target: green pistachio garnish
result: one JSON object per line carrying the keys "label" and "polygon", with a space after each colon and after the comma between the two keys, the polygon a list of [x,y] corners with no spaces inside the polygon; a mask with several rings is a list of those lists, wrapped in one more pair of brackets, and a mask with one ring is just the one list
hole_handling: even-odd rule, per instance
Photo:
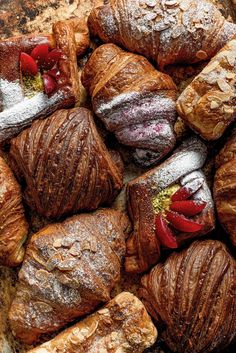
{"label": "green pistachio garnish", "polygon": [[177,184],[173,184],[175,185],[172,185],[163,190],[154,197],[152,201],[154,212],[158,214],[159,213],[165,211],[163,210],[168,210],[171,203],[171,196],[179,189],[179,185]]}
{"label": "green pistachio garnish", "polygon": [[42,77],[40,73],[36,74],[38,75],[32,76],[25,75],[23,76],[23,80],[25,95],[30,98],[34,96],[37,92],[42,92],[44,89]]}

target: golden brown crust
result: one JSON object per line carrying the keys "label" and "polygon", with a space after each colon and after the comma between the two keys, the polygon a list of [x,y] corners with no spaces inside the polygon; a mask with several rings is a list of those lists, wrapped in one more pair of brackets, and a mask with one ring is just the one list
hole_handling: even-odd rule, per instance
{"label": "golden brown crust", "polygon": [[35,121],[33,125],[11,141],[10,155],[12,159],[12,166],[17,175],[21,175],[26,184],[24,192],[25,199],[32,209],[44,216],[56,218],[65,214],[74,213],[80,210],[94,210],[101,204],[110,204],[122,187],[122,177],[119,170],[112,160],[96,129],[91,112],[84,108],[75,108],[71,110],[59,110],[47,119]]}
{"label": "golden brown crust", "polygon": [[149,311],[158,321],[159,325],[163,327],[161,335],[165,342],[172,351],[180,353],[206,353],[222,349],[229,344],[235,338],[236,318],[236,304],[235,289],[236,267],[235,261],[222,243],[212,240],[195,242],[188,248],[179,253],[174,253],[166,260],[164,264],[160,264],[153,268],[151,272],[143,277],[140,293],[144,303]]}
{"label": "golden brown crust", "polygon": [[17,266],[23,261],[24,251],[23,244],[26,239],[28,231],[28,225],[24,213],[24,208],[23,208],[21,191],[20,187],[15,178],[11,170],[3,159],[4,158],[0,157],[0,264],[7,266]]}
{"label": "golden brown crust", "polygon": [[99,36],[104,42],[112,42],[122,46],[133,52],[139,53],[157,62],[161,69],[166,65],[181,62],[191,63],[207,59],[215,55],[236,32],[236,25],[232,23],[227,22],[216,7],[210,1],[202,0],[163,1],[137,0],[110,0],[109,2],[95,7],[90,14],[88,23],[93,34]]}
{"label": "golden brown crust", "polygon": [[221,223],[229,235],[234,246],[236,246],[236,162],[236,132],[234,129],[233,133],[224,146],[220,152],[216,159],[216,167],[218,168],[215,175],[214,184],[214,199],[216,206],[218,217]]}
{"label": "golden brown crust", "polygon": [[29,351],[28,353],[52,353],[56,350],[59,353],[108,353],[117,352],[128,353],[141,353],[155,342],[157,335],[157,331],[140,300],[130,293],[126,292],[122,292],[109,302],[106,306],[87,318],[63,332],[50,341],[36,348]]}
{"label": "golden brown crust", "polygon": [[70,218],[62,223],[49,225],[37,233],[30,239],[23,264],[19,274],[19,282],[15,299],[13,301],[9,316],[12,329],[16,336],[25,342],[30,343],[36,340],[43,333],[56,331],[70,321],[91,311],[101,302],[107,302],[110,298],[110,293],[115,284],[120,280],[120,273],[121,261],[125,252],[125,232],[128,225],[127,218],[120,212],[109,209],[104,209],[91,214],[84,214]]}
{"label": "golden brown crust", "polygon": [[96,49],[85,66],[82,75],[82,83],[89,92],[92,97],[93,108],[96,114],[104,123],[107,129],[115,134],[119,142],[130,147],[133,155],[136,162],[143,166],[148,166],[156,163],[161,159],[173,148],[175,143],[174,124],[177,118],[175,105],[177,89],[170,76],[158,71],[149,63],[147,59],[141,56],[126,52],[113,44],[105,44]]}
{"label": "golden brown crust", "polygon": [[234,120],[236,113],[236,92],[235,88],[236,80],[236,35],[210,62],[203,70],[184,91],[180,96],[177,102],[177,111],[187,124],[204,138],[208,140],[214,140],[220,138],[229,124]]}

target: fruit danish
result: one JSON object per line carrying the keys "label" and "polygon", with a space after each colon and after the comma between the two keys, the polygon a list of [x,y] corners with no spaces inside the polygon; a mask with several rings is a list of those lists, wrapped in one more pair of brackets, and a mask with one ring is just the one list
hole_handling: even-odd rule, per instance
{"label": "fruit danish", "polygon": [[66,21],[59,21],[53,25],[53,35],[34,35],[9,38],[0,42],[0,143],[19,133],[22,129],[31,124],[34,119],[38,118],[42,118],[60,108],[73,106],[79,98],[79,84],[77,64],[77,54],[82,54],[89,44],[89,36],[80,20],[73,19]]}
{"label": "fruit danish", "polygon": [[162,71],[164,66],[181,62],[188,63],[192,63],[208,59],[214,56],[236,33],[236,24],[227,22],[220,12],[212,2],[207,0],[113,0],[105,1],[101,1],[91,12],[88,23],[91,31],[94,35],[98,35],[104,42],[111,42],[126,48],[132,52],[137,52],[156,62]]}
{"label": "fruit danish", "polygon": [[129,213],[134,225],[133,232],[127,241],[127,250],[125,267],[128,272],[143,272],[157,262],[160,256],[160,248],[163,247],[172,249],[176,248],[187,240],[194,239],[207,233],[214,229],[214,208],[211,193],[208,187],[205,176],[200,168],[204,165],[207,154],[206,146],[196,137],[185,140],[179,148],[162,164],[128,183],[127,193]]}
{"label": "fruit danish", "polygon": [[108,204],[112,202],[122,187],[122,175],[102,141],[95,126],[91,112],[84,108],[75,108],[70,110],[60,110],[44,120],[35,121],[32,125],[11,141],[10,157],[13,169],[25,186],[24,193],[25,200],[34,211],[48,218],[57,218],[65,214],[75,213],[81,210],[94,210],[101,204]]}
{"label": "fruit danish", "polygon": [[103,353],[107,352],[126,353],[141,353],[155,342],[157,336],[157,332],[145,308],[139,299],[129,292],[122,292],[110,301],[106,306],[77,324],[66,330],[51,340],[34,349],[30,350],[28,353],[59,353]]}
{"label": "fruit danish", "polygon": [[43,333],[56,331],[70,321],[91,311],[101,302],[107,302],[110,298],[110,293],[115,284],[119,281],[121,262],[125,252],[125,232],[128,226],[127,218],[119,212],[109,209],[96,211],[92,214],[84,214],[72,217],[61,223],[52,224],[41,230],[32,237],[28,245],[25,258],[19,274],[19,285],[9,313],[10,324],[15,335],[25,342],[30,343],[35,341]]}
{"label": "fruit danish", "polygon": [[224,47],[210,62],[203,70],[182,93],[178,99],[177,104],[177,110],[179,114],[189,126],[207,140],[215,140],[221,137],[228,125],[235,119],[236,113],[236,35],[232,40],[227,43]]}
{"label": "fruit danish", "polygon": [[82,75],[82,83],[88,90],[92,97],[93,108],[96,114],[103,122],[109,131],[114,132],[119,142],[132,148],[132,152],[135,162],[142,166],[147,167],[156,163],[166,155],[174,147],[175,141],[174,125],[177,118],[175,103],[176,99],[176,87],[171,78],[167,75],[157,71],[144,57],[123,51],[118,47],[112,44],[106,44],[96,49],[85,66]]}
{"label": "fruit danish", "polygon": [[154,267],[149,274],[143,277],[141,283],[140,295],[146,307],[150,313],[157,321],[158,327],[162,327],[160,334],[163,339],[173,352],[183,353],[201,353],[218,352],[235,339],[236,335],[236,301],[235,290],[236,264],[234,259],[221,242],[212,240],[207,240],[203,241],[196,241],[188,248],[179,253],[174,253],[168,257],[164,264],[159,264]]}
{"label": "fruit danish", "polygon": [[8,266],[17,266],[23,261],[24,251],[23,244],[26,239],[28,231],[28,225],[24,213],[24,208],[23,208],[21,191],[20,187],[15,178],[11,170],[2,157],[0,157],[0,264]]}
{"label": "fruit danish", "polygon": [[234,246],[236,246],[236,207],[235,209],[236,201],[236,185],[235,181],[236,175],[236,130],[234,129],[232,134],[220,152],[216,159],[216,166],[217,170],[215,175],[214,186],[214,199],[216,206],[218,217],[222,225],[228,233]]}

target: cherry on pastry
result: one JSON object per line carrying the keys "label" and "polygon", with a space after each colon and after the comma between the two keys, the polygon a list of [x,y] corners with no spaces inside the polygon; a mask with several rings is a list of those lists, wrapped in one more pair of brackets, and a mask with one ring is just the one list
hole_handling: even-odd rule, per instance
{"label": "cherry on pastry", "polygon": [[186,186],[182,187],[179,189],[172,195],[171,200],[172,202],[177,201],[182,201],[187,199],[191,197],[195,192],[199,190],[203,183],[203,179],[195,179],[187,184]]}
{"label": "cherry on pastry", "polygon": [[55,81],[51,76],[46,73],[45,72],[42,76],[44,85],[44,89],[46,94],[49,94],[56,90],[57,86],[56,82]]}
{"label": "cherry on pastry", "polygon": [[180,231],[186,232],[190,232],[190,233],[199,231],[202,229],[203,225],[193,221],[180,214],[171,211],[167,211],[166,216],[167,220],[173,225],[173,227]]}
{"label": "cherry on pastry", "polygon": [[58,49],[53,49],[52,51],[48,53],[48,54],[45,58],[43,65],[44,68],[49,70],[53,68],[56,63],[57,65],[57,63],[61,57],[62,53],[62,51]]}
{"label": "cherry on pastry", "polygon": [[20,59],[20,66],[23,73],[28,74],[32,76],[35,76],[38,72],[38,68],[37,64],[33,58],[31,56],[24,52],[21,52]]}
{"label": "cherry on pastry", "polygon": [[168,225],[165,219],[160,212],[159,214],[157,214],[155,219],[156,231],[158,235],[158,238],[162,245],[168,248],[178,248],[178,244],[176,238],[173,233],[168,226]]}
{"label": "cherry on pastry", "polygon": [[200,213],[205,207],[207,203],[205,202],[198,201],[194,200],[187,200],[185,201],[176,201],[171,203],[170,208],[171,210],[176,212],[181,213],[186,216],[194,216]]}
{"label": "cherry on pastry", "polygon": [[44,62],[47,56],[48,56],[49,50],[49,45],[47,44],[39,44],[32,50],[31,54],[30,54],[32,58],[34,58],[37,62],[40,67]]}

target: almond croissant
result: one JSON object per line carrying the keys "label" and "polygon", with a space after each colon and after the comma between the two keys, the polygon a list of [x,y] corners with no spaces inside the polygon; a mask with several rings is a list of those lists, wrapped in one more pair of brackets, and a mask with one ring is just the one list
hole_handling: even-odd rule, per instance
{"label": "almond croissant", "polygon": [[232,40],[227,43],[224,47],[210,62],[203,70],[182,93],[178,99],[177,104],[177,111],[187,124],[204,138],[208,140],[214,140],[220,138],[229,124],[235,119],[236,113],[236,35]]}
{"label": "almond croissant", "polygon": [[15,178],[11,170],[1,156],[0,158],[0,264],[8,266],[17,266],[22,262],[24,254],[23,244],[26,238],[28,231],[28,225],[24,215],[24,211],[22,203],[22,197],[20,187]]}
{"label": "almond croissant", "polygon": [[61,223],[49,225],[34,235],[29,242],[23,264],[19,274],[19,285],[9,313],[10,324],[15,335],[22,340],[28,343],[35,341],[43,333],[56,331],[70,321],[91,311],[101,302],[107,302],[110,298],[110,293],[115,284],[119,281],[121,263],[125,250],[125,238],[124,233],[128,226],[127,218],[119,212],[111,209],[104,209],[91,214],[84,214],[72,217]]}
{"label": "almond croissant", "polygon": [[82,75],[82,83],[89,91],[92,97],[93,108],[97,116],[102,120],[109,131],[114,132],[119,142],[132,148],[134,160],[139,164],[143,166],[149,166],[156,163],[168,153],[173,148],[175,143],[174,124],[177,118],[175,106],[176,94],[176,87],[171,78],[167,75],[157,71],[144,57],[126,52],[112,44],[106,44],[97,48],[85,66]]}
{"label": "almond croissant", "polygon": [[107,2],[103,1],[104,5],[99,5],[94,8],[89,17],[89,25],[90,29],[94,35],[98,35],[104,42],[112,42],[122,46],[133,52],[139,53],[156,62],[161,69],[166,65],[180,62],[191,63],[208,59],[215,55],[217,51],[223,47],[226,42],[236,34],[236,25],[232,23],[227,22],[216,7],[210,1],[204,0],[110,0]]}
{"label": "almond croissant", "polygon": [[25,199],[31,208],[40,214],[49,217],[57,218],[65,214],[74,213],[83,209],[89,210],[96,209],[100,204],[111,203],[122,186],[122,177],[120,172],[102,141],[96,129],[91,112],[84,108],[76,108],[71,110],[59,110],[47,119],[34,122],[33,125],[11,141],[10,154],[13,168],[19,178],[23,180],[26,185],[24,192]]}
{"label": "almond croissant", "polygon": [[87,318],[75,325],[69,328],[51,340],[32,350],[27,353],[51,353],[55,352],[60,353],[134,353],[141,353],[155,342],[157,336],[157,332],[145,308],[138,298],[132,294],[127,292],[122,292],[109,302],[106,306]]}
{"label": "almond croissant", "polygon": [[161,336],[173,352],[184,353],[201,353],[218,352],[230,343],[236,336],[236,297],[235,292],[236,264],[234,258],[230,255],[225,246],[221,242],[212,240],[194,242],[190,247],[179,253],[175,253],[168,257],[164,264],[159,264],[151,270],[150,274],[144,276],[141,285],[140,294],[146,307],[154,318],[158,321],[158,326],[162,328]]}
{"label": "almond croissant", "polygon": [[216,206],[218,217],[221,223],[225,229],[229,234],[232,242],[235,247],[236,245],[236,180],[236,132],[235,128],[232,134],[225,145],[220,152],[216,159],[216,164],[217,170],[215,175],[214,186],[214,199]]}

